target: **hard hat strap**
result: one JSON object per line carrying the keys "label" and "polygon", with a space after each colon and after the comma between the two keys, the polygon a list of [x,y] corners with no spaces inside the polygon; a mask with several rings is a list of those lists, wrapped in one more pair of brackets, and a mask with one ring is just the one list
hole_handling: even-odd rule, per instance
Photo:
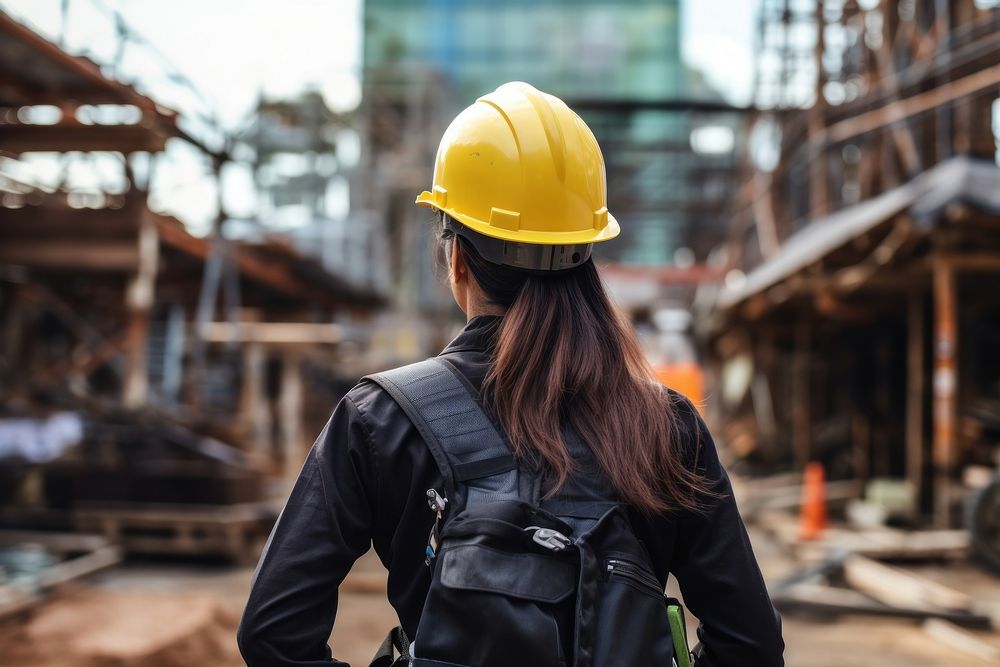
{"label": "hard hat strap", "polygon": [[474,232],[446,214],[443,214],[444,227],[469,241],[484,260],[492,263],[509,266],[525,270],[546,273],[574,268],[586,262],[591,256],[593,244],[559,245],[549,245],[514,242],[490,237]]}

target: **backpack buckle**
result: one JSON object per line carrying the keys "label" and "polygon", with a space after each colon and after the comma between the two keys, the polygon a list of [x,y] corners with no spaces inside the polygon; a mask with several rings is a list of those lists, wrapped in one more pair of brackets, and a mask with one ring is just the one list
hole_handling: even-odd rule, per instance
{"label": "backpack buckle", "polygon": [[433,511],[437,513],[439,518],[441,514],[444,510],[449,499],[441,496],[435,489],[431,488],[426,491],[426,495],[429,508]]}
{"label": "backpack buckle", "polygon": [[535,543],[553,551],[559,551],[572,544],[572,540],[563,534],[553,529],[535,526],[531,526],[524,529],[525,532],[532,531],[532,539]]}

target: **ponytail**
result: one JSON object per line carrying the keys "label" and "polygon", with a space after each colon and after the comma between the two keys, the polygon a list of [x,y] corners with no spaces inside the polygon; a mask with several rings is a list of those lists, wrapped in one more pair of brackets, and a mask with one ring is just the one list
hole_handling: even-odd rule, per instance
{"label": "ponytail", "polygon": [[507,309],[497,334],[495,350],[483,386],[484,395],[509,439],[517,457],[536,464],[546,471],[550,495],[564,484],[574,466],[561,429],[568,424],[589,447],[596,460],[624,501],[648,514],[677,509],[696,509],[704,480],[682,463],[673,402],[664,387],[655,381],[630,325],[609,300],[592,259],[572,269],[535,273],[485,261],[465,237],[445,233],[454,243],[489,302]]}

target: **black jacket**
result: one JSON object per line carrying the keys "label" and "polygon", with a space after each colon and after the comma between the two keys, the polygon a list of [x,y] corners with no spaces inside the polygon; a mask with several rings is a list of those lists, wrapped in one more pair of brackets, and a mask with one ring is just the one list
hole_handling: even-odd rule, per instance
{"label": "black jacket", "polygon": [[[441,476],[425,444],[395,401],[375,383],[363,381],[345,396],[313,446],[261,558],[237,637],[242,655],[250,667],[343,665],[332,658],[327,643],[337,610],[338,588],[354,562],[372,546],[389,572],[388,597],[407,635],[414,637],[430,579],[423,557],[432,518],[425,501],[426,488],[441,488]],[[678,404],[691,458],[724,499],[711,502],[708,512],[673,515],[643,522],[640,528],[663,583],[671,573],[678,581],[687,607],[702,622],[705,653],[699,667],[782,665],[783,644],[778,617],[773,609],[711,436],[691,404],[685,401]],[[498,317],[477,317],[441,352],[476,386],[481,386]]]}

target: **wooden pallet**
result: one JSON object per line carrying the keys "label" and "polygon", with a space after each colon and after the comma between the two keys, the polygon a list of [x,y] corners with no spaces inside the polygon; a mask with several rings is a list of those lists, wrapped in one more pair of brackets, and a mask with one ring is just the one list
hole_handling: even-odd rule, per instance
{"label": "wooden pallet", "polygon": [[212,506],[169,504],[105,504],[81,507],[73,513],[74,524],[78,530],[98,533],[119,546],[127,553],[159,555],[218,556],[240,563],[255,563],[268,531],[277,515],[275,507],[269,503],[243,503],[241,504]]}

